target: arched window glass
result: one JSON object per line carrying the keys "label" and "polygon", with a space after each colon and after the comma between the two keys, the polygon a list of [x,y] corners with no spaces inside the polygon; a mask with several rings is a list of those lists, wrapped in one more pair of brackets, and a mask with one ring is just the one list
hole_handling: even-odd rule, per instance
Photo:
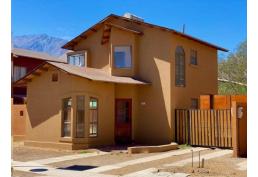
{"label": "arched window glass", "polygon": [[185,53],[183,47],[179,46],[176,48],[175,55],[175,82],[176,86],[185,86]]}

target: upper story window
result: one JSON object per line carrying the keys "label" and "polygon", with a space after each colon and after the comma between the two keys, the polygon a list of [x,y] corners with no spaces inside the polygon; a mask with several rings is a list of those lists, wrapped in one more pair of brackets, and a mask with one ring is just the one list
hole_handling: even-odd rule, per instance
{"label": "upper story window", "polygon": [[26,75],[27,70],[26,67],[18,66],[14,66],[13,69],[13,80],[16,81]]}
{"label": "upper story window", "polygon": [[67,60],[68,64],[75,65],[75,66],[84,67],[85,65],[85,55],[80,53],[78,54],[70,54],[67,56],[68,58]]}
{"label": "upper story window", "polygon": [[114,48],[114,59],[115,67],[118,68],[131,68],[132,63],[131,50],[131,46],[117,46],[115,47]]}
{"label": "upper story window", "polygon": [[176,48],[175,55],[175,82],[176,86],[185,86],[185,53],[183,47],[179,46]]}
{"label": "upper story window", "polygon": [[197,62],[197,51],[195,50],[191,50],[190,55],[190,64],[195,65],[199,64]]}

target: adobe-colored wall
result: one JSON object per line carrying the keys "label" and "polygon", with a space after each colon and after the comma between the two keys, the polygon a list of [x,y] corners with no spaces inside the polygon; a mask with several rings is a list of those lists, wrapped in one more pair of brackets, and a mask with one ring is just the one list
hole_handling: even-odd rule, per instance
{"label": "adobe-colored wall", "polygon": [[[114,75],[123,76],[131,76],[151,83],[151,86],[139,86],[138,95],[138,112],[134,118],[138,122],[136,127],[140,127],[135,132],[135,140],[142,143],[160,144],[169,143],[174,140],[174,112],[175,108],[189,108],[191,104],[191,98],[199,98],[199,95],[208,94],[217,94],[217,50],[215,49],[166,31],[126,22],[115,18],[111,23],[116,24],[142,31],[144,35],[140,36],[112,27],[111,33],[110,42],[101,46],[101,39],[103,28],[94,33],[85,40],[83,40],[76,45],[76,50],[90,50],[90,62],[97,61],[92,67],[103,68]],[[133,63],[135,64],[132,70],[118,69],[114,69],[110,64],[114,63],[112,54],[113,46],[120,44],[133,45]],[[175,87],[175,50],[177,46],[182,46],[185,52],[186,76],[186,87]],[[190,65],[190,49],[196,49],[198,53],[198,65],[194,66]]]}
{"label": "adobe-colored wall", "polygon": [[[114,84],[108,83],[89,81],[89,80],[69,75],[60,71],[56,71],[56,69],[50,69],[49,71],[44,73],[40,76],[33,79],[28,84],[28,103],[27,101],[28,114],[26,123],[27,141],[43,142],[55,144],[62,142],[61,135],[61,99],[72,96],[73,102],[73,111],[76,107],[75,100],[76,95],[85,95],[85,100],[86,120],[85,125],[86,135],[86,139],[82,140],[84,144],[93,145],[97,145],[114,144]],[[98,136],[95,138],[88,138],[89,112],[88,106],[90,96],[97,97],[99,102],[98,113]],[[51,82],[51,74],[54,72],[58,72],[59,78],[59,82]],[[76,117],[75,111],[73,116]]]}
{"label": "adobe-colored wall", "polygon": [[92,32],[95,33],[91,35],[85,40],[81,40],[81,42],[76,45],[75,50],[87,50],[88,60],[89,67],[95,68],[102,69],[108,72],[110,72],[110,58],[109,53],[110,49],[110,45],[102,45],[101,42],[103,30],[103,28],[102,28],[96,32]]}
{"label": "adobe-colored wall", "polygon": [[[136,75],[136,60],[137,62],[136,53],[136,40],[137,36],[134,34],[133,33],[124,31],[120,29],[114,28],[112,28],[111,33],[110,44],[111,48],[110,52],[111,51],[110,55],[112,60],[111,61],[111,66],[110,64],[111,69],[111,73],[112,75],[121,76],[130,76],[132,77]],[[132,67],[130,68],[116,68],[115,65],[114,61],[114,57],[113,55],[115,46],[131,46],[132,63]]]}
{"label": "adobe-colored wall", "polygon": [[11,112],[12,130],[12,134],[14,141],[19,140],[23,140],[25,138],[26,130],[25,128],[26,114],[27,111],[26,106],[25,104],[17,105],[12,104],[11,107]]}

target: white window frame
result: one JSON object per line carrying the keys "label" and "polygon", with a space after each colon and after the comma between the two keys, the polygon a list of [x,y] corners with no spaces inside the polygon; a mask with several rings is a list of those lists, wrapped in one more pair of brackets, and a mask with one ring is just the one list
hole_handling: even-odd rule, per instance
{"label": "white window frame", "polygon": [[[80,67],[84,67],[87,66],[87,55],[86,51],[82,51],[78,52],[72,52],[67,54],[67,62],[68,64]],[[78,64],[76,63],[75,58],[73,58],[73,60],[72,62],[70,57],[79,57],[82,56],[83,56],[83,60],[80,60],[80,58]]]}

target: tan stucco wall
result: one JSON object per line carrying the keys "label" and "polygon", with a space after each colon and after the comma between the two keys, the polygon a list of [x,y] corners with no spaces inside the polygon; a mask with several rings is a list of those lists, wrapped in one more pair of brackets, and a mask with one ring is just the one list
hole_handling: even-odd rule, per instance
{"label": "tan stucco wall", "polygon": [[[133,102],[132,109],[133,138],[137,143],[160,144],[169,143],[174,140],[174,112],[175,108],[185,108],[190,107],[191,102],[191,98],[199,98],[199,95],[208,94],[217,94],[217,50],[215,49],[163,30],[147,27],[143,25],[127,24],[123,21],[115,20],[111,23],[127,26],[141,31],[145,34],[141,36],[112,27],[110,39],[109,43],[101,45],[101,40],[103,28],[94,33],[85,40],[81,40],[76,46],[76,50],[88,50],[90,67],[103,69],[112,75],[123,76],[131,76],[151,83],[151,85],[145,86],[138,86],[95,82],[71,76],[61,73],[61,81],[58,83],[50,83],[50,77],[49,72],[33,80],[28,87],[28,104],[31,116],[35,117],[34,124],[35,129],[32,129],[31,124],[27,123],[30,134],[29,139],[34,140],[58,142],[60,137],[60,128],[61,117],[60,112],[61,98],[65,95],[73,95],[82,92],[86,95],[95,94],[100,97],[101,108],[99,118],[99,129],[103,132],[95,139],[86,140],[91,144],[108,143],[113,143],[114,139],[114,102],[115,98],[132,98]],[[124,69],[117,69],[113,67],[113,47],[117,45],[132,45],[132,62],[133,66],[130,70]],[[186,74],[186,87],[175,87],[175,50],[178,45],[183,47],[185,52]],[[196,49],[198,53],[198,65],[194,66],[190,65],[190,49]],[[52,130],[42,135],[42,132],[47,129]],[[43,121],[45,124],[38,124]]]}
{"label": "tan stucco wall", "polygon": [[[137,61],[136,54],[136,40],[137,36],[134,34],[130,32],[124,31],[120,29],[114,28],[112,28],[111,33],[110,41],[111,51],[111,73],[112,75],[121,76],[135,76],[136,71],[136,59]],[[114,47],[116,47],[117,46],[131,46],[132,65],[132,67],[130,68],[117,68],[115,67],[114,58],[114,54],[113,56],[114,51]]]}
{"label": "tan stucco wall", "polygon": [[12,136],[14,141],[18,140],[24,140],[26,133],[25,123],[26,119],[26,115],[27,109],[25,104],[13,104],[12,102],[11,109],[11,114],[12,132]]}
{"label": "tan stucco wall", "polygon": [[[96,82],[66,74],[65,72],[58,71],[59,77],[59,82],[51,82],[51,73],[56,71],[53,69],[55,71],[49,71],[44,73],[39,77],[35,77],[32,81],[28,83],[28,101],[27,105],[28,109],[28,119],[26,122],[27,136],[27,140],[32,141],[40,141],[57,143],[60,142],[61,132],[61,112],[62,98],[64,98],[72,96],[73,109],[76,107],[75,100],[75,96],[80,95],[85,95],[85,101],[86,119],[85,126],[87,140],[84,140],[90,145],[95,145],[114,144],[114,84],[106,83]],[[88,138],[89,108],[89,96],[97,97],[99,102],[98,113],[98,136],[94,138]],[[76,117],[76,113],[73,111],[74,117]]]}
{"label": "tan stucco wall", "polygon": [[[136,141],[159,144],[162,143],[168,143],[174,139],[174,108],[189,108],[191,104],[191,98],[199,98],[199,95],[204,94],[217,94],[217,50],[199,43],[174,34],[170,32],[165,31],[154,28],[150,28],[143,25],[130,24],[119,20],[114,20],[113,23],[141,31],[145,34],[141,36],[132,33],[131,41],[127,38],[131,36],[126,32],[121,32],[121,30],[114,30],[112,34],[112,41],[124,43],[132,44],[136,45],[133,59],[134,67],[134,77],[143,80],[150,82],[152,86],[146,87],[141,87],[138,92],[139,101],[138,122],[137,126],[145,128],[136,129]],[[185,54],[186,87],[175,87],[175,50],[177,46],[183,46]],[[190,49],[198,50],[198,65],[194,66],[190,65]],[[118,75],[125,71],[116,71],[111,74]],[[121,35],[125,36],[122,39]]]}
{"label": "tan stucco wall", "polygon": [[86,40],[81,40],[81,42],[76,45],[75,48],[76,51],[85,50],[87,51],[88,62],[88,66],[94,68],[103,69],[108,72],[110,72],[109,56],[110,46],[111,45],[102,45],[101,42],[103,31],[104,28],[102,28],[96,32],[92,32],[93,34],[89,36]]}

